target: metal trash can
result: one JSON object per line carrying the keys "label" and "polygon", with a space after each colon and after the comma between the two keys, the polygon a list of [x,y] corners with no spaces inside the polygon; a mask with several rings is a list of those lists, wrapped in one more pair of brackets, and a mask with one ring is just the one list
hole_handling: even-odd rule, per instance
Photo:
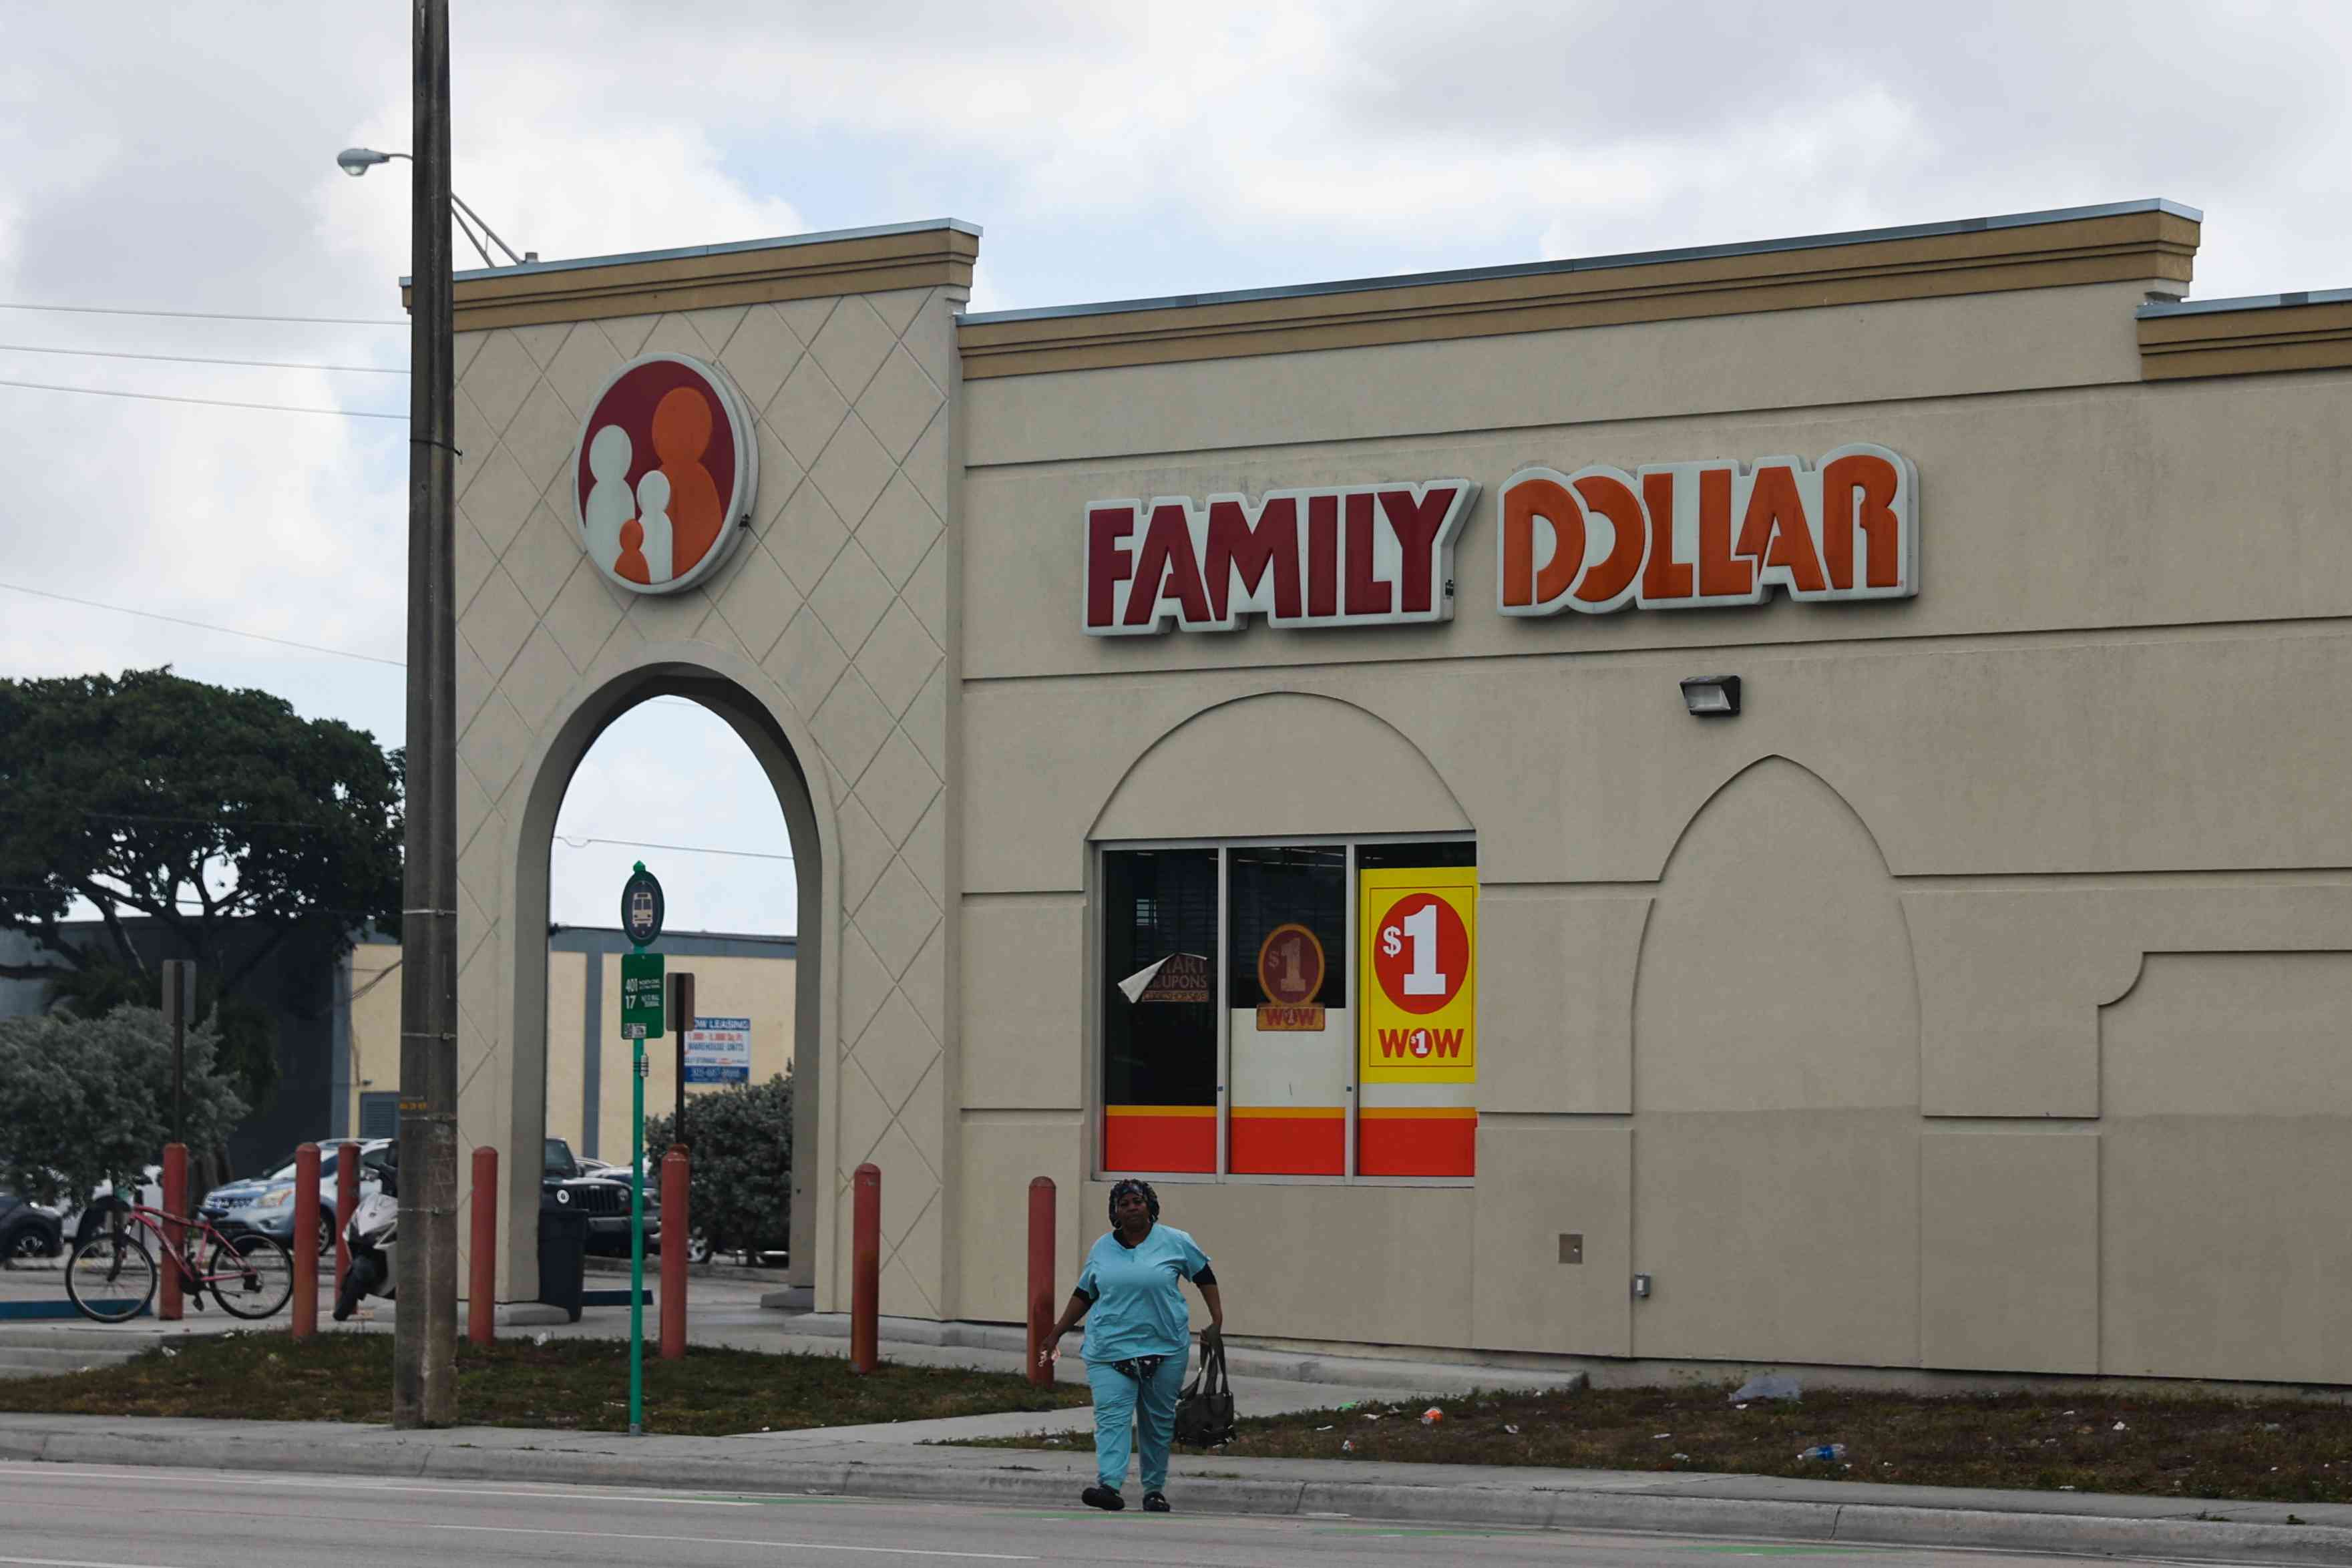
{"label": "metal trash can", "polygon": [[589,1216],[575,1205],[562,1200],[570,1195],[560,1188],[542,1191],[539,1213],[538,1261],[540,1302],[562,1307],[571,1321],[578,1321],[582,1312],[585,1253],[589,1228]]}

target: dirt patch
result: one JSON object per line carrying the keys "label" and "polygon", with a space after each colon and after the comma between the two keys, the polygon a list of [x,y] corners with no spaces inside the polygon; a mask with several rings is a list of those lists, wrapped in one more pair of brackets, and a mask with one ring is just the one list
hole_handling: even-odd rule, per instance
{"label": "dirt patch", "polygon": [[[1732,1402],[1721,1387],[1482,1394],[1434,1402],[1443,1418],[1424,1425],[1422,1405],[1361,1405],[1244,1422],[1223,1455],[1750,1474],[1913,1484],[2318,1502],[2352,1502],[2352,1406],[2305,1403],[2042,1394],[1937,1397],[1823,1390],[1794,1402]],[[1834,1459],[1800,1457],[1832,1443],[1845,1447]],[[993,1443],[992,1447],[1047,1447],[1042,1436]]]}

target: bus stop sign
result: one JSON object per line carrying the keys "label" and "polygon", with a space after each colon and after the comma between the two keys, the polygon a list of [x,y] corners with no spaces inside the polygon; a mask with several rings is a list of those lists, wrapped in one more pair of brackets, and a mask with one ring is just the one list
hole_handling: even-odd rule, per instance
{"label": "bus stop sign", "polygon": [[658,880],[639,861],[625,884],[621,902],[621,925],[632,944],[640,949],[647,947],[658,939],[663,928],[666,908],[664,894]]}

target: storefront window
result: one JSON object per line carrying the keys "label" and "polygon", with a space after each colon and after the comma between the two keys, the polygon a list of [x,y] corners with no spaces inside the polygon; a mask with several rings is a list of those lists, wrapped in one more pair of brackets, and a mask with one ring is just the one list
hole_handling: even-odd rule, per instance
{"label": "storefront window", "polygon": [[1347,852],[1344,846],[1233,847],[1228,853],[1228,1027],[1232,1066],[1229,1120],[1229,1169],[1237,1173],[1344,1175],[1347,1103],[1353,1050],[1352,1013],[1348,1005]]}
{"label": "storefront window", "polygon": [[1470,1178],[1475,1173],[1476,1104],[1475,976],[1476,855],[1474,842],[1446,839],[1103,850],[1103,1169],[1115,1172],[1342,1179]]}
{"label": "storefront window", "polygon": [[1213,955],[1217,952],[1218,854],[1214,849],[1111,850],[1104,854],[1104,1160],[1108,1169],[1206,1173],[1217,1170],[1217,1095],[1219,1050]]}

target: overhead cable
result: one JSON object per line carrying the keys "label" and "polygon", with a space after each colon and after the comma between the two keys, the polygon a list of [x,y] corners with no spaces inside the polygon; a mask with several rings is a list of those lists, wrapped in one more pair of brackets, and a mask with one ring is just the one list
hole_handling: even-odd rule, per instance
{"label": "overhead cable", "polygon": [[285,316],[170,310],[100,307],[0,301],[0,309],[44,312],[286,323],[406,328],[411,324],[407,320]]}
{"label": "overhead cable", "polygon": [[0,386],[228,408],[406,421],[410,417],[406,412],[383,412],[257,403],[7,380],[0,380]]}
{"label": "overhead cable", "polygon": [[247,630],[142,609],[96,601],[0,580],[0,588],[44,598],[276,644],[303,650],[404,668],[404,661],[340,648],[306,643]]}
{"label": "overhead cable", "polygon": [[287,362],[165,354],[7,343],[0,343],[0,352],[112,358],[179,363],[407,375],[411,372],[404,366],[345,365],[306,362]]}

